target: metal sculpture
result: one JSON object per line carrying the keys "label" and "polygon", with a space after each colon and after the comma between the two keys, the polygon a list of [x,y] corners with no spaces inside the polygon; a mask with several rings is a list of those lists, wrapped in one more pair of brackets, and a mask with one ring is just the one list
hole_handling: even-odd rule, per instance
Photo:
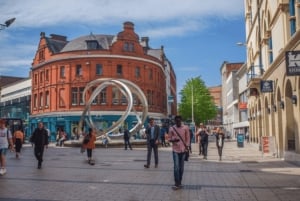
{"label": "metal sculpture", "polygon": [[[137,120],[137,124],[131,129],[130,128],[130,133],[133,133],[141,129],[147,117],[148,111],[148,103],[146,98],[143,92],[137,85],[132,82],[128,80],[123,79],[105,78],[100,78],[95,80],[94,80],[87,84],[83,92],[82,96],[83,102],[85,106],[84,110],[82,113],[80,121],[78,127],[79,133],[82,134],[83,130],[83,122],[87,123],[88,126],[97,131],[97,139],[101,138],[101,135],[105,135],[107,137],[110,132],[121,125],[123,121],[127,118],[130,112],[133,111],[136,116]],[[104,131],[100,131],[95,125],[92,119],[90,111],[91,105],[94,100],[101,92],[104,89],[109,86],[117,87],[126,98],[128,103],[126,109],[120,119]],[[133,94],[135,94],[140,101],[143,107],[141,118],[137,111],[135,110],[133,102]],[[89,98],[87,98],[86,94],[91,88],[95,88]]]}

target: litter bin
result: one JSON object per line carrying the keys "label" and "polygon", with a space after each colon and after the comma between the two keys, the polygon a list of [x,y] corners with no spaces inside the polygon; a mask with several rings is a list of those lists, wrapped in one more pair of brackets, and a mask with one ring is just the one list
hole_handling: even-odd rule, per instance
{"label": "litter bin", "polygon": [[240,133],[238,134],[237,135],[237,146],[240,147],[244,147],[244,134]]}

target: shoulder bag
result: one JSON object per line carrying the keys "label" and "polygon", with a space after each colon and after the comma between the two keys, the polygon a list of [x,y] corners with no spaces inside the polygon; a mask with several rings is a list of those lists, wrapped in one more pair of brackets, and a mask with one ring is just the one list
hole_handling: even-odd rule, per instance
{"label": "shoulder bag", "polygon": [[192,153],[190,148],[186,145],[182,138],[175,128],[175,126],[173,126],[173,128],[176,133],[180,139],[183,143],[186,149],[185,154],[185,161],[188,161],[190,152]]}

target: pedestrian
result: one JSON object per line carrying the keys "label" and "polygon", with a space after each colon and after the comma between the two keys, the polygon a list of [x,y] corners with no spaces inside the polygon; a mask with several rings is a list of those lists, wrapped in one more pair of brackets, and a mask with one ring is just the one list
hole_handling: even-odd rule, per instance
{"label": "pedestrian", "polygon": [[5,125],[6,121],[4,119],[0,119],[0,163],[1,167],[0,171],[0,175],[2,175],[6,174],[7,171],[6,166],[6,154],[9,147],[12,152],[13,148],[13,144],[12,135],[10,131]]}
{"label": "pedestrian", "polygon": [[21,129],[21,127],[17,127],[19,128],[15,131],[13,137],[14,135],[14,141],[16,154],[16,158],[19,158],[21,152],[22,146],[22,145],[24,142],[24,134]]}
{"label": "pedestrian", "polygon": [[92,158],[92,153],[93,149],[95,149],[96,145],[95,147],[96,135],[96,131],[94,129],[90,128],[89,129],[88,134],[86,134],[84,138],[83,147],[86,149],[87,153],[88,162],[90,165],[94,165],[95,163],[93,159]]}
{"label": "pedestrian", "polygon": [[162,125],[161,129],[160,127],[160,133],[161,143],[162,147],[165,146],[166,148],[166,144],[165,137],[167,131],[166,130],[165,125]]}
{"label": "pedestrian", "polygon": [[127,150],[127,145],[130,149],[131,151],[132,149],[132,147],[130,141],[130,133],[128,129],[126,127],[124,130],[124,136],[123,134],[124,140],[125,150]]}
{"label": "pedestrian", "polygon": [[38,123],[38,128],[35,129],[30,139],[30,140],[34,145],[34,154],[36,158],[38,161],[38,169],[41,169],[42,167],[43,158],[44,150],[45,147],[48,148],[49,141],[48,140],[48,135],[47,131],[44,127],[43,121]]}
{"label": "pedestrian", "polygon": [[150,166],[152,151],[152,149],[154,153],[155,167],[156,169],[158,166],[158,148],[159,140],[158,140],[160,132],[160,129],[158,125],[156,125],[153,118],[150,118],[149,120],[149,124],[145,132],[147,140],[147,164],[144,165],[145,168],[149,168]]}
{"label": "pedestrian", "polygon": [[201,138],[201,143],[203,158],[204,159],[206,160],[207,158],[207,154],[208,142],[208,138],[209,134],[207,129],[205,125],[203,125],[203,129],[199,132],[200,140]]}
{"label": "pedestrian", "polygon": [[183,187],[182,180],[183,175],[184,171],[184,165],[185,157],[188,147],[185,147],[190,144],[190,135],[188,126],[182,124],[182,120],[181,116],[176,116],[175,119],[175,125],[169,128],[169,141],[172,142],[172,150],[174,166],[174,175],[175,185],[171,187],[175,190],[182,188]]}
{"label": "pedestrian", "polygon": [[219,126],[216,130],[216,145],[218,150],[219,160],[220,162],[222,159],[222,152],[224,144],[225,135],[221,128]]}
{"label": "pedestrian", "polygon": [[203,129],[204,126],[203,123],[200,123],[199,127],[197,131],[196,138],[196,140],[199,144],[199,155],[202,155],[203,153],[203,149],[201,141],[200,133]]}
{"label": "pedestrian", "polygon": [[67,135],[63,128],[59,128],[58,130],[57,137],[58,135],[57,139],[57,143],[56,146],[58,146],[62,147],[64,145],[64,141],[66,141],[67,137]]}
{"label": "pedestrian", "polygon": [[248,144],[249,142],[249,131],[246,131],[245,138],[247,142]]}

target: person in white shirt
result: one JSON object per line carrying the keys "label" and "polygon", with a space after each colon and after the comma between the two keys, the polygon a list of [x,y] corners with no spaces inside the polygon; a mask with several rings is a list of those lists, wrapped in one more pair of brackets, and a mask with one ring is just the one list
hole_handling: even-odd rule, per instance
{"label": "person in white shirt", "polygon": [[10,131],[5,125],[6,121],[4,119],[0,119],[0,163],[1,167],[0,171],[0,175],[2,175],[6,174],[7,170],[6,169],[6,153],[8,149],[8,147],[12,150],[13,150],[13,146],[12,135]]}

